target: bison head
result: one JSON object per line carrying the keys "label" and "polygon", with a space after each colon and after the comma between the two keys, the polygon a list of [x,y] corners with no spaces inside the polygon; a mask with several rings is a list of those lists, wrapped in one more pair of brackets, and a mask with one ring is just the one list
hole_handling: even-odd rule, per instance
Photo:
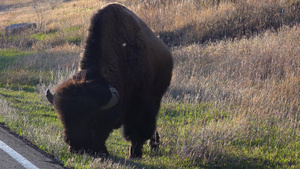
{"label": "bison head", "polygon": [[119,112],[113,110],[115,106],[119,101],[119,95],[116,89],[105,82],[98,79],[94,80],[87,79],[86,76],[81,77],[77,74],[57,87],[54,95],[47,89],[46,96],[49,102],[53,105],[64,128],[64,141],[70,146],[70,150],[74,152],[108,153],[105,146],[105,141],[112,129],[113,123],[117,117],[116,113]]}

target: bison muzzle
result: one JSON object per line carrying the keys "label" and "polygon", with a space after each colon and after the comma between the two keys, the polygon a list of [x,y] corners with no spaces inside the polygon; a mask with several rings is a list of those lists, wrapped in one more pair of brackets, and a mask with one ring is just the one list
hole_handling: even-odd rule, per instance
{"label": "bison muzzle", "polygon": [[150,139],[150,144],[151,149],[157,149],[159,145],[159,136],[156,130],[156,118],[159,110],[162,97],[169,85],[171,80],[173,65],[173,61],[171,53],[163,43],[146,25],[142,20],[131,11],[122,5],[114,3],[106,6],[99,10],[92,18],[87,39],[84,53],[80,63],[80,70],[68,79],[59,84],[54,90],[53,94],[47,89],[46,97],[52,105],[53,104],[59,118],[64,128],[64,140],[70,146],[70,150],[77,153],[108,154],[105,142],[111,132],[115,129],[122,127],[123,135],[125,139],[131,142],[129,158],[142,157],[142,148],[146,140]]}

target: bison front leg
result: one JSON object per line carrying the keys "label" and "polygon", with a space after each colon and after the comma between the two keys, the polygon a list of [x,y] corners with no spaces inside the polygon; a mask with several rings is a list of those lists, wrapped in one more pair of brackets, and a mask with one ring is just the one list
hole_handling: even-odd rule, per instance
{"label": "bison front leg", "polygon": [[129,150],[129,158],[142,158],[143,142],[132,142],[130,147]]}
{"label": "bison front leg", "polygon": [[132,158],[140,158],[142,157],[142,153],[143,145],[146,141],[152,138],[155,132],[156,128],[156,117],[158,110],[159,106],[155,105],[153,101],[152,97],[146,97],[150,95],[148,92],[142,91],[137,93],[136,94],[133,98],[135,98],[131,101],[136,104],[131,105],[131,106],[126,115],[125,118],[123,125],[123,133],[126,139],[131,141],[131,146],[129,150],[129,157]]}

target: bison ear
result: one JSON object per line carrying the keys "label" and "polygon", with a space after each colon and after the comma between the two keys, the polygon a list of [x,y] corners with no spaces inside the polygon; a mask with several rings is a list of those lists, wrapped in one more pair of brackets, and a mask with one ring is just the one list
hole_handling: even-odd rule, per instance
{"label": "bison ear", "polygon": [[53,94],[51,93],[49,89],[47,89],[46,94],[47,99],[52,105],[53,103]]}

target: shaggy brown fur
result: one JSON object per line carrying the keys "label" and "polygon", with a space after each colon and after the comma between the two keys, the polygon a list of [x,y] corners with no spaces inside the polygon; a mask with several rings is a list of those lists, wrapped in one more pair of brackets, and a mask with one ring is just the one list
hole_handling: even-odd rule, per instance
{"label": "shaggy brown fur", "polygon": [[[85,50],[80,66],[81,70],[72,77],[58,86],[54,94],[48,93],[47,97],[53,104],[64,127],[65,140],[74,152],[83,151],[89,151],[95,153],[108,153],[105,145],[105,141],[113,129],[123,126],[123,134],[125,138],[131,142],[130,157],[142,157],[142,148],[145,141],[151,138],[150,142],[151,148],[157,148],[159,137],[156,128],[156,117],[159,110],[161,99],[170,82],[172,74],[173,62],[171,54],[168,49],[145,24],[142,20],[131,11],[119,4],[109,4],[97,12],[92,19]],[[101,109],[112,97],[109,86],[113,86],[118,91],[119,97],[118,103],[109,109],[105,110]]]}

